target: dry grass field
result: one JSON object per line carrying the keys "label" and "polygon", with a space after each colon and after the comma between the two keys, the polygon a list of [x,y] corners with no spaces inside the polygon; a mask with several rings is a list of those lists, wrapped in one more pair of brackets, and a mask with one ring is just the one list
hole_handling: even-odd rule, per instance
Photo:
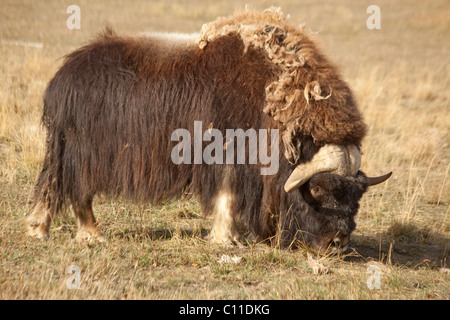
{"label": "dry grass field", "polygon": [[[3,0],[0,11],[0,299],[450,299],[449,249],[450,227],[450,132],[450,7],[447,0],[423,1],[374,1],[381,9],[381,30],[368,30],[366,9],[372,2],[356,0],[332,1],[295,0],[271,1],[246,1],[252,7],[260,10],[276,4],[297,23],[305,23],[329,58],[336,63],[354,91],[370,131],[363,143],[363,171],[373,175],[393,170],[393,177],[385,183],[372,188],[362,199],[350,251],[340,256],[325,256],[306,250],[281,250],[263,245],[249,245],[244,248],[225,248],[210,244],[204,237],[210,231],[211,219],[202,217],[196,200],[156,204],[139,204],[99,197],[95,200],[94,209],[107,238],[107,243],[86,245],[75,242],[76,224],[72,213],[53,222],[50,241],[42,242],[26,237],[23,220],[29,212],[28,202],[43,159],[45,134],[40,124],[43,94],[47,83],[61,65],[63,56],[93,38],[109,24],[118,33],[135,34],[148,31],[199,32],[203,23],[228,14],[243,6],[241,1],[131,1],[117,0],[109,1]],[[66,7],[74,3],[81,7],[81,30],[68,30]],[[68,289],[66,282],[71,275],[65,271],[71,264],[80,267],[80,289]],[[379,289],[369,287],[371,265],[377,266],[380,283]],[[317,274],[308,259],[308,254],[330,271]],[[242,258],[239,263],[221,263],[223,255]]]}

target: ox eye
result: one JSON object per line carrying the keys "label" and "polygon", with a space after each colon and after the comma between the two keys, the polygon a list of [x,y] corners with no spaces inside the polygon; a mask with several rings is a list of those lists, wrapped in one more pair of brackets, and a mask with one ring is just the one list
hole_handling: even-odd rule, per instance
{"label": "ox eye", "polygon": [[317,197],[323,194],[324,192],[323,188],[319,186],[313,186],[315,187],[311,188],[311,194],[314,196],[312,197]]}

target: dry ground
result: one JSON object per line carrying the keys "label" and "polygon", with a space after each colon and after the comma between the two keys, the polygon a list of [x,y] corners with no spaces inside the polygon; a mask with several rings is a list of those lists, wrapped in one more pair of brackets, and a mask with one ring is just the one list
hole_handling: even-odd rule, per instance
{"label": "dry ground", "polygon": [[[147,31],[199,32],[202,24],[222,15],[228,15],[241,5],[241,1],[94,1],[75,1],[81,8],[81,30],[68,30],[66,26],[68,1],[45,1],[5,0],[0,8],[0,299],[140,299],[144,298],[183,299],[442,299],[450,299],[450,277],[448,268],[450,224],[449,218],[450,102],[450,8],[447,1],[375,1],[381,9],[381,30],[368,30],[366,9],[371,3],[363,1],[248,1],[254,8],[261,9],[274,5],[280,6],[296,22],[305,22],[329,57],[340,66],[341,72],[353,89],[371,131],[364,142],[364,170],[373,175],[392,170],[395,175],[386,183],[373,188],[363,197],[350,253],[344,256],[312,256],[329,269],[330,273],[316,274],[308,262],[306,250],[290,251],[259,245],[229,249],[211,245],[204,239],[210,228],[210,219],[203,219],[196,201],[164,203],[152,206],[100,198],[96,200],[94,210],[109,240],[105,244],[81,245],[74,242],[75,222],[71,214],[54,222],[51,241],[44,243],[25,237],[23,219],[29,213],[28,200],[43,159],[45,134],[39,123],[44,88],[62,62],[61,57],[90,39],[110,24],[117,32],[132,34]],[[68,290],[66,268],[76,264],[81,270],[81,290]],[[367,287],[369,265],[378,266],[381,288],[372,290]],[[223,254],[242,258],[238,264],[219,263]]]}

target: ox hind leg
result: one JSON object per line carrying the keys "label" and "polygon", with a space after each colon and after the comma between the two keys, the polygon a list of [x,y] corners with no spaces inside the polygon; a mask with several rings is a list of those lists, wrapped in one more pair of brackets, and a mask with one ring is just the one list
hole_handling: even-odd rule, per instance
{"label": "ox hind leg", "polygon": [[42,169],[39,176],[35,187],[32,201],[33,205],[32,212],[26,219],[28,234],[34,237],[45,240],[49,238],[50,226],[54,216],[60,212],[65,203],[65,194],[63,186],[62,171],[63,165],[62,160],[62,156],[64,149],[64,137],[62,133],[56,132],[49,129],[47,137],[47,149]]}
{"label": "ox hind leg", "polygon": [[93,198],[91,197],[85,200],[75,199],[71,199],[73,210],[77,219],[78,231],[75,239],[80,242],[89,241],[95,241],[104,242],[105,240],[103,234],[101,230],[97,224],[94,216],[92,206]]}
{"label": "ox hind leg", "polygon": [[50,226],[52,221],[52,216],[48,208],[45,203],[40,201],[40,202],[35,203],[34,208],[31,214],[27,217],[26,222],[27,229],[30,236],[43,240],[47,240],[49,237]]}
{"label": "ox hind leg", "polygon": [[59,212],[62,201],[58,196],[53,195],[51,182],[56,181],[50,173],[48,162],[48,158],[46,158],[46,162],[39,176],[34,192],[32,213],[27,217],[25,221],[28,233],[31,236],[43,240],[48,240],[50,233],[50,226],[53,219],[53,215]]}

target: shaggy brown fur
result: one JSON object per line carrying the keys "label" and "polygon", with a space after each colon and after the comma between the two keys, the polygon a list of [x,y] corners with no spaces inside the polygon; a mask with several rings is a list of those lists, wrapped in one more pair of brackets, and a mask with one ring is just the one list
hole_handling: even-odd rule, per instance
{"label": "shaggy brown fur", "polygon": [[[206,25],[202,31],[200,45],[176,46],[158,38],[118,36],[110,32],[67,56],[63,65],[50,82],[45,94],[42,120],[47,130],[47,149],[43,167],[36,186],[34,198],[35,209],[28,219],[31,233],[48,233],[50,221],[69,200],[72,204],[81,230],[89,234],[96,227],[92,209],[92,198],[99,193],[152,202],[192,193],[199,197],[205,215],[213,211],[216,197],[224,191],[233,196],[230,206],[234,216],[241,215],[254,236],[264,239],[286,229],[289,236],[283,243],[306,237],[291,230],[308,230],[308,219],[295,226],[283,223],[297,214],[310,215],[318,211],[304,200],[306,189],[286,194],[283,185],[293,168],[292,164],[308,161],[325,143],[360,144],[365,132],[365,127],[350,90],[333,67],[301,30],[287,23],[279,13],[273,10],[262,14],[241,14]],[[195,120],[210,124],[224,133],[226,129],[279,128],[282,134],[286,157],[280,156],[280,170],[275,176],[260,176],[260,165],[175,165],[170,158],[172,148],[178,143],[171,141],[171,132],[182,127],[192,132]],[[352,232],[345,221],[339,224],[339,214],[326,228],[335,232]],[[307,239],[321,236],[319,223],[315,223],[314,231],[308,232]],[[358,197],[353,199],[352,208],[357,207]]]}

